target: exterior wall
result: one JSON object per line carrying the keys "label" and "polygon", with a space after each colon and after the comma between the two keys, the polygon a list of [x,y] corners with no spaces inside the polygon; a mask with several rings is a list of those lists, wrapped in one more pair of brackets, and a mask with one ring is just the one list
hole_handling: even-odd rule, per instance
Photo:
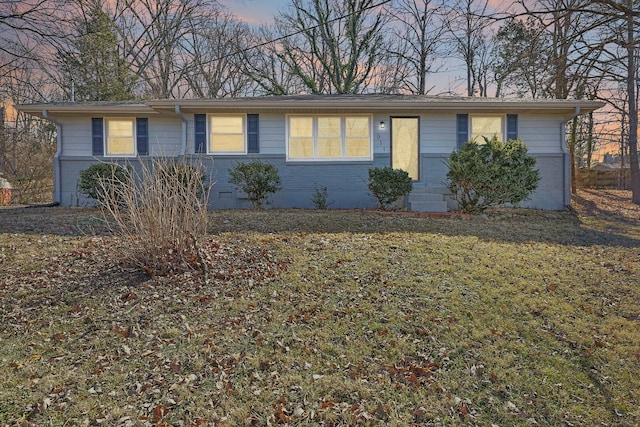
{"label": "exterior wall", "polygon": [[[567,178],[566,170],[564,166],[568,158],[568,154],[557,153],[555,154],[532,154],[536,159],[536,166],[540,171],[542,177],[537,189],[528,201],[522,202],[519,206],[523,207],[550,210],[561,210],[566,208],[564,187],[563,183]],[[446,175],[448,170],[445,164],[448,154],[439,155],[423,154],[421,157],[422,176],[424,185],[431,187],[446,187],[445,183]]]}
{"label": "exterior wall", "polygon": [[[331,208],[371,208],[376,206],[377,202],[369,193],[367,188],[368,170],[373,167],[382,167],[389,164],[389,156],[380,155],[372,162],[327,162],[319,163],[297,162],[285,162],[285,155],[257,155],[250,157],[271,163],[277,167],[282,181],[282,190],[273,195],[269,200],[268,207],[279,208],[313,208],[311,198],[315,191],[316,187],[326,186],[328,191],[328,202]],[[250,203],[242,192],[233,185],[228,183],[229,176],[228,171],[238,162],[247,161],[245,156],[215,158],[210,177],[215,182],[210,197],[210,209],[230,209],[250,207]]]}
{"label": "exterior wall", "polygon": [[420,116],[420,139],[421,137],[420,152],[423,155],[429,155],[446,153],[447,155],[453,151],[456,147],[456,114],[424,114]]}
{"label": "exterior wall", "polygon": [[[327,186],[328,200],[331,208],[371,208],[376,206],[376,201],[367,190],[368,168],[389,166],[391,162],[390,148],[391,118],[396,115],[373,115],[373,161],[357,162],[346,161],[324,162],[287,162],[285,132],[286,114],[261,114],[259,127],[260,154],[203,156],[213,163],[207,176],[215,183],[210,197],[212,209],[226,209],[247,208],[250,204],[245,195],[228,182],[228,170],[238,162],[258,159],[272,163],[278,167],[283,185],[282,190],[271,197],[267,206],[277,208],[313,208],[311,199],[316,187]],[[562,118],[547,114],[519,114],[519,135],[536,158],[543,177],[538,189],[529,202],[524,202],[521,206],[556,210],[565,208],[567,185],[567,158],[561,139]],[[416,186],[444,187],[447,169],[444,162],[456,145],[456,113],[402,113],[398,117],[420,117],[420,168],[421,180]],[[76,189],[80,171],[97,161],[113,161],[109,158],[96,158],[91,155],[91,117],[59,120],[63,127],[63,149],[60,156],[61,204],[67,206],[82,206],[94,202],[83,197]],[[177,118],[157,118],[149,117],[149,144],[151,156],[173,156],[181,152],[183,122]],[[194,157],[194,116],[187,114],[186,154]],[[136,159],[119,159],[123,162],[136,163]],[[381,121],[386,123],[385,129],[378,128]]]}
{"label": "exterior wall", "polygon": [[552,210],[561,210],[566,207],[565,198],[565,194],[563,184],[568,175],[564,166],[568,158],[568,154],[533,154],[537,161],[536,166],[540,171],[542,177],[537,189],[528,201],[524,201],[519,205],[522,207]]}
{"label": "exterior wall", "polygon": [[561,129],[564,118],[546,114],[519,114],[518,132],[519,136],[527,147],[530,154],[544,154],[565,152],[566,148],[563,145],[561,138]]}
{"label": "exterior wall", "polygon": [[60,186],[61,190],[59,201],[62,206],[85,206],[95,204],[95,201],[86,197],[78,191],[78,185],[80,171],[97,162],[94,157],[81,156],[75,157],[64,156],[59,159]]}

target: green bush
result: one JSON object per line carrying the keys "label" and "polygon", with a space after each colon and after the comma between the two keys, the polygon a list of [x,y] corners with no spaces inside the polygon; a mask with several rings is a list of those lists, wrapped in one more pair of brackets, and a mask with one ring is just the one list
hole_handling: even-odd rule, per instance
{"label": "green bush", "polygon": [[495,137],[490,140],[486,139],[486,144],[481,145],[474,142],[466,142],[459,151],[451,153],[446,163],[449,168],[447,175],[447,186],[454,196],[458,204],[458,210],[467,213],[477,213],[493,206],[508,204],[516,205],[522,201],[527,200],[537,187],[540,180],[540,171],[535,169],[536,159],[527,154],[527,149],[521,140],[509,140],[503,144]]}
{"label": "green bush", "polygon": [[122,186],[129,178],[129,174],[126,169],[116,164],[106,163],[98,163],[90,166],[80,172],[80,177],[78,185],[79,190],[86,195],[102,203],[106,197],[105,192],[111,192]]}
{"label": "green bush", "polygon": [[316,209],[325,210],[329,207],[328,199],[328,190],[326,186],[317,186],[316,184],[315,190],[311,198],[312,203]]}
{"label": "green bush", "polygon": [[269,196],[281,189],[281,181],[277,167],[271,164],[257,160],[252,160],[251,162],[243,163],[239,163],[233,168],[228,170],[230,177],[229,182],[236,185],[246,193],[254,208],[261,209]]}
{"label": "green bush", "polygon": [[412,181],[407,172],[401,169],[394,169],[390,167],[378,168],[369,169],[369,181],[368,188],[378,201],[380,208],[387,209],[401,197],[411,192],[413,186]]}

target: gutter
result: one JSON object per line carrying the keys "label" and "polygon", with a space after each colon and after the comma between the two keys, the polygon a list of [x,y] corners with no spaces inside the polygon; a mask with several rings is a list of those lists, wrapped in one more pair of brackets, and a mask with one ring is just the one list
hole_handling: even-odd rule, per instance
{"label": "gutter", "polygon": [[57,149],[54,155],[53,160],[53,175],[54,173],[53,182],[54,186],[53,195],[53,202],[60,204],[61,202],[61,192],[62,188],[61,183],[60,161],[60,157],[62,153],[62,135],[63,131],[62,124],[55,120],[50,117],[47,110],[43,108],[42,113],[42,117],[47,120],[55,124],[57,129]]}
{"label": "gutter", "polygon": [[564,193],[564,206],[570,206],[571,200],[571,177],[570,173],[571,167],[569,153],[567,149],[566,140],[566,124],[581,114],[581,107],[577,106],[571,116],[561,123],[560,129],[561,137],[561,150],[565,159],[569,159],[564,161],[563,168],[563,178],[565,190]]}
{"label": "gutter", "polygon": [[182,123],[182,134],[181,149],[180,156],[185,156],[186,152],[187,140],[187,120],[180,108],[180,104],[176,104],[174,110],[176,115],[181,119]]}

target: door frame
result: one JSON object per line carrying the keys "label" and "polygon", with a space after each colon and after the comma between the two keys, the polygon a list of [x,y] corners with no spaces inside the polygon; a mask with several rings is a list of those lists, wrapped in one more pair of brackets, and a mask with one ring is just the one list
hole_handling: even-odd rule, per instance
{"label": "door frame", "polygon": [[394,128],[393,123],[394,119],[417,119],[417,138],[416,142],[417,146],[417,172],[418,176],[417,179],[411,180],[414,182],[419,182],[421,179],[420,144],[421,137],[420,132],[420,116],[390,116],[390,137],[389,141],[390,145],[390,166],[393,167],[393,155],[394,151],[393,142],[393,136]]}

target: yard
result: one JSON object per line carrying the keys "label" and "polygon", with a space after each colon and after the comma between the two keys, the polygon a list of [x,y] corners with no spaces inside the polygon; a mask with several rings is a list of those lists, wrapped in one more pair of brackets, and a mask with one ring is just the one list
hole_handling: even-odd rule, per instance
{"label": "yard", "polygon": [[500,209],[474,218],[425,218],[403,213],[384,214],[367,211],[212,211],[208,247],[213,279],[207,287],[194,271],[174,271],[171,276],[150,278],[126,265],[113,251],[114,244],[93,209],[46,208],[0,210],[0,425],[212,426],[217,425],[477,425],[630,426],[640,424],[640,209],[628,202],[629,192],[582,190],[571,213]]}

